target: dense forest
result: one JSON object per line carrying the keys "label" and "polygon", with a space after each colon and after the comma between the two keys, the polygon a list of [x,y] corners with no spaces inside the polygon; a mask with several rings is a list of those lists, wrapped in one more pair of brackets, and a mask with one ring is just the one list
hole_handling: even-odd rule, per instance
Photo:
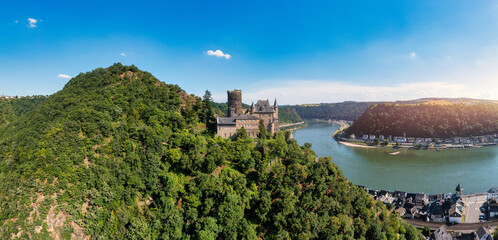
{"label": "dense forest", "polygon": [[436,137],[440,138],[451,137],[465,137],[492,134],[498,133],[498,104],[481,102],[472,103],[434,104],[429,103],[423,104],[380,104],[372,106],[346,130],[346,134],[354,134],[358,136],[365,134],[418,137]]}
{"label": "dense forest", "polygon": [[291,239],[421,239],[420,233],[379,202],[375,202],[366,192],[351,183],[329,157],[317,158],[309,143],[299,146],[288,132],[279,132],[272,136],[261,129],[258,139],[250,139],[242,128],[234,139],[215,138],[213,130],[214,113],[209,92],[202,98],[186,94],[180,87],[160,82],[149,73],[139,70],[134,66],[115,65],[80,74],[69,81],[63,89],[42,101],[34,108],[8,123],[0,139],[0,238],[7,239],[13,237],[47,239]]}
{"label": "dense forest", "polygon": [[285,106],[278,109],[293,109],[297,112],[299,117],[303,119],[333,119],[346,120],[353,121],[360,117],[367,108],[376,102],[356,102],[346,101],[348,102],[332,103],[325,103],[314,105],[303,105]]}
{"label": "dense forest", "polygon": [[295,108],[289,107],[279,107],[278,112],[279,122],[282,123],[294,123],[301,122],[302,120],[300,116],[297,112]]}
{"label": "dense forest", "polygon": [[47,98],[44,96],[31,96],[29,97],[2,98],[0,98],[0,134],[5,127],[10,123],[24,114],[32,110],[40,103]]}

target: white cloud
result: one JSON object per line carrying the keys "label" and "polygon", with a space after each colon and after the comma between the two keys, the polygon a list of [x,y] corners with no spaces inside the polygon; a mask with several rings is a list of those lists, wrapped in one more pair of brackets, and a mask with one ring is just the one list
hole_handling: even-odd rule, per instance
{"label": "white cloud", "polygon": [[417,57],[417,53],[413,52],[412,52],[408,55],[412,58],[413,58]]}
{"label": "white cloud", "polygon": [[122,55],[120,56],[126,57],[126,54],[123,52],[119,54]]}
{"label": "white cloud", "polygon": [[64,74],[58,74],[57,76],[60,78],[68,79],[73,78],[71,76]]}
{"label": "white cloud", "polygon": [[230,59],[231,57],[231,55],[227,53],[226,54],[224,53],[220,50],[212,51],[213,50],[209,50],[205,53],[210,56],[223,57],[227,59]]}
{"label": "white cloud", "polygon": [[30,28],[34,28],[38,26],[36,25],[40,20],[32,18],[28,18],[27,21],[28,21],[28,25],[26,25]]}
{"label": "white cloud", "polygon": [[15,20],[14,23],[16,23],[16,24],[20,22],[17,20]]}
{"label": "white cloud", "polygon": [[[279,104],[295,104],[318,103],[326,103],[348,101],[385,101],[408,100],[432,97],[444,97],[453,98],[462,97],[496,99],[492,91],[498,87],[498,83],[487,90],[477,89],[467,84],[444,82],[426,82],[404,83],[388,85],[378,85],[374,86],[358,85],[342,82],[318,80],[291,80],[289,81],[275,81],[276,85],[271,85],[262,89],[257,87],[249,87],[242,89],[244,103],[250,103],[259,99],[272,99],[277,98]],[[218,102],[226,102],[226,93],[213,94],[213,98]]]}
{"label": "white cloud", "polygon": [[25,92],[28,94],[34,94],[35,92],[36,91],[32,91],[30,90]]}

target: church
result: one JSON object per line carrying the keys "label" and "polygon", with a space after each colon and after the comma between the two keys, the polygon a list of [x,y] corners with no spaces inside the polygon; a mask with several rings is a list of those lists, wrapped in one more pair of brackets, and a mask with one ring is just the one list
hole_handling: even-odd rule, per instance
{"label": "church", "polygon": [[241,90],[234,90],[232,91],[227,91],[228,99],[228,104],[227,117],[217,117],[217,135],[225,138],[229,138],[235,135],[240,128],[244,127],[249,137],[256,137],[258,133],[260,120],[262,120],[268,132],[273,134],[279,130],[278,109],[276,98],[272,107],[268,100],[258,100],[256,104],[252,103],[250,109],[242,109],[242,94]]}

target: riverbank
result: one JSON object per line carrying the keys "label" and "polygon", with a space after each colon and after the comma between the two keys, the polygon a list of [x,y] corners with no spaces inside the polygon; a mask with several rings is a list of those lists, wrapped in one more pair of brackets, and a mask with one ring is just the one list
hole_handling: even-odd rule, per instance
{"label": "riverbank", "polygon": [[378,148],[375,146],[371,146],[360,144],[353,143],[349,142],[341,141],[338,140],[337,142],[340,144],[350,147],[359,148]]}
{"label": "riverbank", "polygon": [[288,124],[283,124],[279,127],[281,131],[287,131],[294,132],[296,130],[301,129],[307,127],[307,123],[303,121],[303,122],[294,123]]}
{"label": "riverbank", "polygon": [[381,145],[370,145],[366,143],[358,142],[359,141],[351,142],[337,137],[336,141],[340,144],[350,147],[359,148],[365,148],[394,149],[417,150],[432,150],[436,151],[447,150],[464,150],[474,148],[482,148],[486,146],[495,146],[498,144],[490,144],[470,145],[459,145],[447,144],[436,147],[429,147],[415,146],[412,144],[403,144],[395,145],[397,144]]}

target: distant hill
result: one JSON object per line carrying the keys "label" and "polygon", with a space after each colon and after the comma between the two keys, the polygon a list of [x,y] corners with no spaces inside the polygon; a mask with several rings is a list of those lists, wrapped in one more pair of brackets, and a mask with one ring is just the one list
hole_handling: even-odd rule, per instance
{"label": "distant hill", "polygon": [[411,103],[403,102],[403,104],[375,104],[370,107],[346,130],[346,134],[354,134],[358,136],[365,134],[401,136],[405,135],[411,137],[463,137],[483,135],[498,133],[498,105],[493,101],[484,100],[428,99],[422,99]]}
{"label": "distant hill", "polygon": [[300,118],[305,119],[325,119],[323,120],[332,119],[336,119],[353,121],[360,117],[363,112],[370,106],[379,102],[358,102],[346,101],[348,102],[333,103],[329,103],[313,104],[303,105],[283,106],[278,109],[286,109],[283,111],[293,111],[291,110],[285,110],[288,109],[295,109]]}
{"label": "distant hill", "polygon": [[353,121],[357,119],[371,106],[375,104],[387,103],[402,104],[404,105],[409,104],[437,104],[442,105],[460,103],[470,104],[475,103],[497,103],[498,101],[466,98],[422,98],[422,99],[399,101],[373,102],[360,102],[348,101],[336,103],[307,104],[284,106],[280,107],[280,109],[295,109],[300,118],[305,119],[321,119],[326,120],[331,119],[335,119]]}
{"label": "distant hill", "polygon": [[133,66],[114,65],[107,68],[99,68],[72,78],[63,89],[34,105],[26,112],[13,110],[15,116],[0,135],[0,239],[43,239],[405,239],[410,240],[421,239],[421,234],[380,202],[375,202],[369,194],[349,181],[329,157],[318,157],[309,144],[301,146],[285,132],[279,132],[272,136],[265,134],[258,139],[250,139],[242,130],[234,140],[215,137],[207,128],[214,115],[209,98],[203,99],[187,94],[178,86],[161,82],[152,75]]}

